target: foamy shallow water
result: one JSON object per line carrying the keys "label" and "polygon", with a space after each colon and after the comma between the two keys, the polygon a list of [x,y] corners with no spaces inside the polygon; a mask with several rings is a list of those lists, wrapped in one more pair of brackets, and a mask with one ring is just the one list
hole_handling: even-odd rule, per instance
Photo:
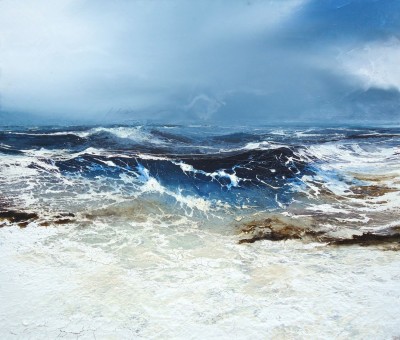
{"label": "foamy shallow water", "polygon": [[201,228],[191,221],[182,219],[168,225],[159,221],[145,222],[107,223],[102,220],[84,228],[73,225],[54,228],[41,228],[31,225],[24,229],[13,227],[0,229],[0,280],[2,293],[0,297],[1,338],[36,339],[50,338],[87,339],[172,338],[180,339],[229,338],[247,339],[262,338],[371,338],[385,339],[400,336],[400,257],[398,252],[382,250],[370,247],[333,247],[311,243],[306,244],[295,240],[279,242],[263,241],[248,245],[239,245],[235,236],[224,232]]}

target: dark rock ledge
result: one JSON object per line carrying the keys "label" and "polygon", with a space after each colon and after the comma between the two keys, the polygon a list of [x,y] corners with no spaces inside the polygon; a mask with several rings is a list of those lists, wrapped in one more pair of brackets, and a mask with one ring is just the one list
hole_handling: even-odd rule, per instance
{"label": "dark rock ledge", "polygon": [[34,212],[23,211],[19,211],[10,209],[2,209],[0,212],[0,228],[9,225],[9,223],[18,225],[19,227],[24,228],[31,222],[37,222],[38,225],[46,227],[52,225],[59,225],[74,222],[75,215],[71,213],[60,213],[54,216],[49,219],[44,220],[40,218],[38,214]]}
{"label": "dark rock ledge", "polygon": [[329,245],[337,246],[356,245],[367,246],[387,244],[392,244],[391,249],[400,250],[400,233],[396,230],[399,228],[393,228],[391,233],[389,232],[383,234],[367,232],[360,235],[353,235],[349,238],[335,237],[328,234],[328,232],[321,230],[315,230],[299,225],[298,222],[292,224],[276,217],[244,223],[240,228],[240,236],[248,235],[248,237],[239,239],[239,244],[252,243],[263,240],[280,241],[295,239],[304,241],[325,243]]}

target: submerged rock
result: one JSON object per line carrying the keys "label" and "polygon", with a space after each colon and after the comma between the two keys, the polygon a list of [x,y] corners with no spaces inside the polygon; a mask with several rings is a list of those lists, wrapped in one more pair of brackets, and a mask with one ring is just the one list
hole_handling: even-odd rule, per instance
{"label": "submerged rock", "polygon": [[239,244],[248,243],[252,243],[263,240],[277,241],[281,241],[293,239],[312,242],[318,242],[336,246],[355,245],[367,246],[389,244],[393,244],[395,247],[391,249],[400,250],[400,234],[398,231],[398,226],[392,228],[383,234],[367,232],[359,235],[351,235],[350,237],[334,236],[327,231],[316,229],[316,221],[311,222],[305,219],[303,226],[299,220],[287,220],[286,218],[274,217],[264,219],[248,222],[241,226],[240,231],[241,235],[245,234],[251,237],[241,238],[238,242]]}
{"label": "submerged rock", "polygon": [[[4,211],[0,211],[0,222],[9,221],[7,222],[16,223],[22,228],[25,227],[31,222],[38,219],[38,215],[36,213],[28,212],[20,212],[12,210],[2,210]],[[0,227],[4,226],[4,224],[0,224]]]}
{"label": "submerged rock", "polygon": [[241,228],[241,232],[245,234],[250,234],[251,238],[244,238],[239,240],[239,244],[246,243],[253,243],[260,240],[265,240],[278,241],[292,239],[301,239],[310,238],[314,239],[319,237],[322,233],[299,225],[288,223],[282,219],[274,217],[272,218],[267,218],[263,220],[259,221],[254,221],[247,223]]}
{"label": "submerged rock", "polygon": [[360,235],[352,235],[352,237],[347,239],[341,239],[333,240],[328,244],[335,245],[352,245],[357,244],[362,246],[379,245],[385,243],[398,243],[400,246],[400,233],[390,234],[384,235],[367,232]]}
{"label": "submerged rock", "polygon": [[46,227],[52,225],[57,225],[66,224],[74,222],[74,219],[71,218],[76,216],[72,213],[61,213],[55,216],[51,216],[45,219],[41,218],[37,213],[31,212],[20,211],[12,210],[0,210],[0,228],[6,226],[7,222],[13,224],[17,224],[19,227],[24,228],[28,226],[32,222],[38,222],[38,225]]}
{"label": "submerged rock", "polygon": [[398,190],[394,188],[390,188],[385,186],[375,185],[370,185],[366,186],[354,186],[350,188],[353,194],[348,197],[357,198],[379,197],[391,192],[397,192]]}

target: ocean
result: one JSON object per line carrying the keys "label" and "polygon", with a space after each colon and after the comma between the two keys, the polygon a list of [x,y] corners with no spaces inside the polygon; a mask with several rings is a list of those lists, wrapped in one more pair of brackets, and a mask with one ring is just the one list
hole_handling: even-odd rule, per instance
{"label": "ocean", "polygon": [[225,127],[193,125],[114,125],[110,126],[39,127],[4,127],[0,129],[0,298],[1,338],[62,338],[97,339],[166,338],[189,339],[234,338],[243,339],[266,338],[369,338],[384,339],[400,337],[400,127],[303,127],[289,126]]}

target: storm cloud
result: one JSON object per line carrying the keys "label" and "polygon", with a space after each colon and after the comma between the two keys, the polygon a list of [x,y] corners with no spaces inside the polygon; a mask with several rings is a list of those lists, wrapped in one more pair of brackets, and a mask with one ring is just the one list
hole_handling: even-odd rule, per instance
{"label": "storm cloud", "polygon": [[110,1],[46,0],[17,2],[4,0],[0,4],[0,88],[1,100],[0,117],[2,124],[31,117],[41,117],[42,121],[124,122],[134,120],[169,122],[183,122],[192,121],[225,123],[299,121],[400,121],[400,72],[397,64],[400,56],[400,2],[393,0],[332,0],[210,1],[161,0],[133,1],[122,0]]}

